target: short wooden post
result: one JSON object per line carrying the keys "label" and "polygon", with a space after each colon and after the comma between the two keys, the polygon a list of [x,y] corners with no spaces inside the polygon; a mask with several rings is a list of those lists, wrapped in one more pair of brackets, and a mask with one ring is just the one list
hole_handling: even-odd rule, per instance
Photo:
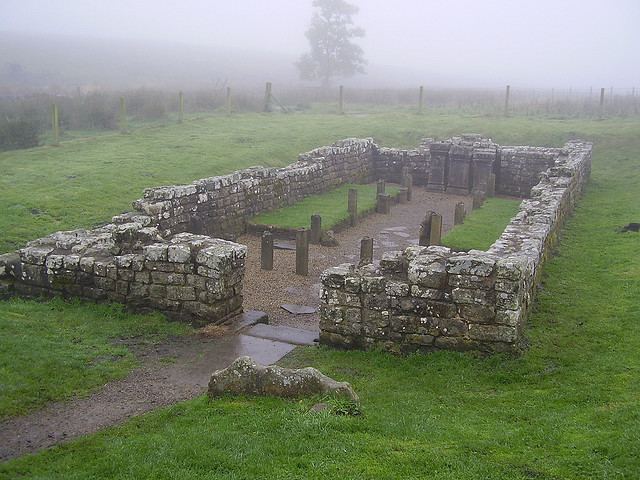
{"label": "short wooden post", "polygon": [[471,194],[473,195],[473,200],[472,207],[474,210],[480,208],[484,202],[484,194],[479,191],[475,191]]}
{"label": "short wooden post", "polygon": [[429,240],[429,245],[441,245],[442,227],[442,216],[436,213],[432,213],[431,218]]}
{"label": "short wooden post", "polygon": [[424,86],[420,86],[419,89],[419,98],[418,113],[421,114],[423,113],[424,107]]}
{"label": "short wooden post", "polygon": [[51,119],[52,123],[53,141],[53,145],[58,146],[60,142],[60,137],[59,116],[59,112],[57,104],[53,103],[52,106]]}
{"label": "short wooden post", "polygon": [[465,204],[462,202],[458,202],[455,207],[454,218],[454,225],[459,225],[464,223],[465,211]]}
{"label": "short wooden post", "polygon": [[231,87],[228,86],[226,90],[226,103],[225,101],[226,109],[226,113],[229,117],[230,116],[232,112],[231,95]]}
{"label": "short wooden post", "polygon": [[119,122],[120,132],[124,134],[128,132],[127,117],[126,104],[125,97],[121,95],[120,100]]}
{"label": "short wooden post", "polygon": [[510,85],[507,85],[506,88],[505,96],[504,115],[508,117],[509,111],[510,91]]}
{"label": "short wooden post", "polygon": [[419,235],[419,246],[429,246],[431,227],[432,216],[436,213],[432,211],[427,211],[425,216],[423,220],[420,224]]}
{"label": "short wooden post", "polygon": [[265,112],[269,112],[271,111],[272,89],[272,83],[270,82],[266,82],[265,92],[264,105],[263,111]]}
{"label": "short wooden post", "polygon": [[385,180],[383,179],[379,179],[377,182],[377,195],[384,194],[385,192]]}
{"label": "short wooden post", "polygon": [[273,261],[274,247],[273,234],[269,231],[264,231],[261,238],[261,270],[273,270]]}
{"label": "short wooden post", "polygon": [[488,197],[492,197],[495,196],[495,192],[496,176],[494,173],[490,173],[488,179],[487,187],[487,191],[486,193]]}
{"label": "short wooden post", "polygon": [[178,95],[179,105],[179,112],[178,123],[183,123],[184,119],[184,95],[182,91],[180,91]]}
{"label": "short wooden post", "polygon": [[389,214],[391,209],[390,210],[391,204],[391,195],[384,193],[382,193],[377,195],[377,205],[376,212],[384,214]]}
{"label": "short wooden post", "polygon": [[309,230],[305,228],[301,228],[296,231],[296,274],[306,276],[308,275],[309,255]]}
{"label": "short wooden post", "polygon": [[311,216],[310,243],[315,244],[319,244],[321,236],[321,228],[322,220],[320,214],[315,214]]}
{"label": "short wooden post", "polygon": [[405,187],[400,187],[398,197],[399,203],[404,204],[408,202],[408,189]]}
{"label": "short wooden post", "polygon": [[357,200],[358,194],[358,190],[353,188],[348,190],[348,212],[351,226],[355,226],[357,224],[358,214]]}
{"label": "short wooden post", "polygon": [[406,184],[407,192],[407,201],[410,202],[412,201],[413,180],[413,175],[409,173],[408,175],[407,173],[407,186]]}
{"label": "short wooden post", "polygon": [[343,85],[339,85],[339,113],[340,115],[344,115],[344,89]]}
{"label": "short wooden post", "polygon": [[368,237],[364,237],[361,239],[360,254],[360,265],[370,264],[373,263],[373,238]]}
{"label": "short wooden post", "polygon": [[605,89],[606,88],[602,87],[600,93],[599,113],[599,114],[601,118],[604,114],[604,105],[605,93]]}

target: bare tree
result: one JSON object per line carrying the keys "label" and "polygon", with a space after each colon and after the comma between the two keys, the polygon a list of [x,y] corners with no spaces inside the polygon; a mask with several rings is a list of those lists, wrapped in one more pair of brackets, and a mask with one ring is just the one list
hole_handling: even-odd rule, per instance
{"label": "bare tree", "polygon": [[364,72],[365,61],[362,48],[350,40],[364,36],[364,29],[354,26],[352,16],[358,12],[358,7],[341,0],[314,0],[313,5],[316,10],[313,14],[309,28],[306,33],[310,46],[310,52],[302,55],[296,65],[299,70],[301,78],[305,80],[321,80],[324,87],[329,87],[332,78],[340,76],[345,77]]}

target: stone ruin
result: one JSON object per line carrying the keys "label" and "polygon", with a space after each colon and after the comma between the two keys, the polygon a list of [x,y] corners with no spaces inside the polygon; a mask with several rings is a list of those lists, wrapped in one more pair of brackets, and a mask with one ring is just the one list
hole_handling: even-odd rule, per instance
{"label": "stone ruin", "polygon": [[0,255],[0,293],[32,297],[64,296],[122,303],[137,311],[159,310],[172,318],[199,324],[224,322],[242,310],[242,292],[246,247],[232,241],[247,229],[248,217],[294,203],[311,194],[324,192],[345,183],[366,183],[381,179],[397,183],[407,168],[415,184],[434,192],[485,193],[494,174],[496,194],[528,197],[505,231],[487,252],[454,252],[442,247],[415,247],[383,257],[380,267],[344,265],[327,270],[322,276],[321,343],[353,348],[379,347],[398,352],[444,348],[510,351],[517,349],[542,262],[546,258],[590,173],[591,144],[572,142],[561,148],[500,146],[479,135],[464,135],[443,141],[425,139],[417,149],[380,148],[372,139],[348,139],[300,155],[297,162],[283,168],[253,167],[226,175],[196,180],[190,184],[146,189],[142,198],[133,202],[134,211],[112,217],[111,223],[95,229],[61,232],[30,242],[15,253]]}

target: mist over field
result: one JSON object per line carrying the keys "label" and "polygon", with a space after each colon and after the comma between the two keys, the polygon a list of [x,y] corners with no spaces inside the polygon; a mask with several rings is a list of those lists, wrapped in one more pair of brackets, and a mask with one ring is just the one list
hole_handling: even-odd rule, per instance
{"label": "mist over field", "polygon": [[[103,88],[167,87],[180,88],[208,87],[227,83],[239,86],[257,86],[268,80],[287,85],[315,85],[301,81],[293,63],[309,48],[305,34],[313,11],[311,1],[287,0],[229,2],[197,0],[172,1],[162,0],[125,1],[73,0],[46,2],[35,0],[4,0],[0,20],[0,86],[41,88],[91,86]],[[360,10],[353,18],[355,25],[364,28],[365,36],[357,39],[367,61],[366,72],[341,81],[347,85],[366,87],[404,87],[424,84],[436,87],[496,87],[508,84],[520,87],[563,88],[615,87],[628,89],[640,83],[640,64],[637,60],[640,37],[640,3],[636,0],[615,0],[608,2],[589,0],[488,1],[458,0],[444,2],[409,0],[379,2],[352,1]]]}

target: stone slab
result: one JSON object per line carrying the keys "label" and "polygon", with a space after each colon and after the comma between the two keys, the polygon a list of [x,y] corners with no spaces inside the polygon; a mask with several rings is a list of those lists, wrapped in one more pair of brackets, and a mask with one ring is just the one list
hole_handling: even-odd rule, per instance
{"label": "stone slab", "polygon": [[262,324],[258,324],[243,332],[245,336],[251,336],[259,338],[272,340],[278,342],[282,342],[293,345],[315,345],[319,335],[318,332],[284,326],[275,326]]}
{"label": "stone slab", "polygon": [[235,333],[239,332],[244,329],[259,323],[264,324],[268,324],[269,320],[268,316],[265,312],[254,310],[249,310],[237,315],[231,319],[232,331]]}
{"label": "stone slab", "polygon": [[294,240],[286,240],[280,239],[282,240],[275,240],[274,243],[274,247],[275,249],[284,250],[288,250],[295,251],[296,249],[296,244]]}
{"label": "stone slab", "polygon": [[[317,312],[317,308],[309,306],[304,305],[288,304],[284,304],[280,307],[288,312],[294,314],[299,315],[312,314]],[[269,323],[267,322],[260,322],[263,323]]]}

